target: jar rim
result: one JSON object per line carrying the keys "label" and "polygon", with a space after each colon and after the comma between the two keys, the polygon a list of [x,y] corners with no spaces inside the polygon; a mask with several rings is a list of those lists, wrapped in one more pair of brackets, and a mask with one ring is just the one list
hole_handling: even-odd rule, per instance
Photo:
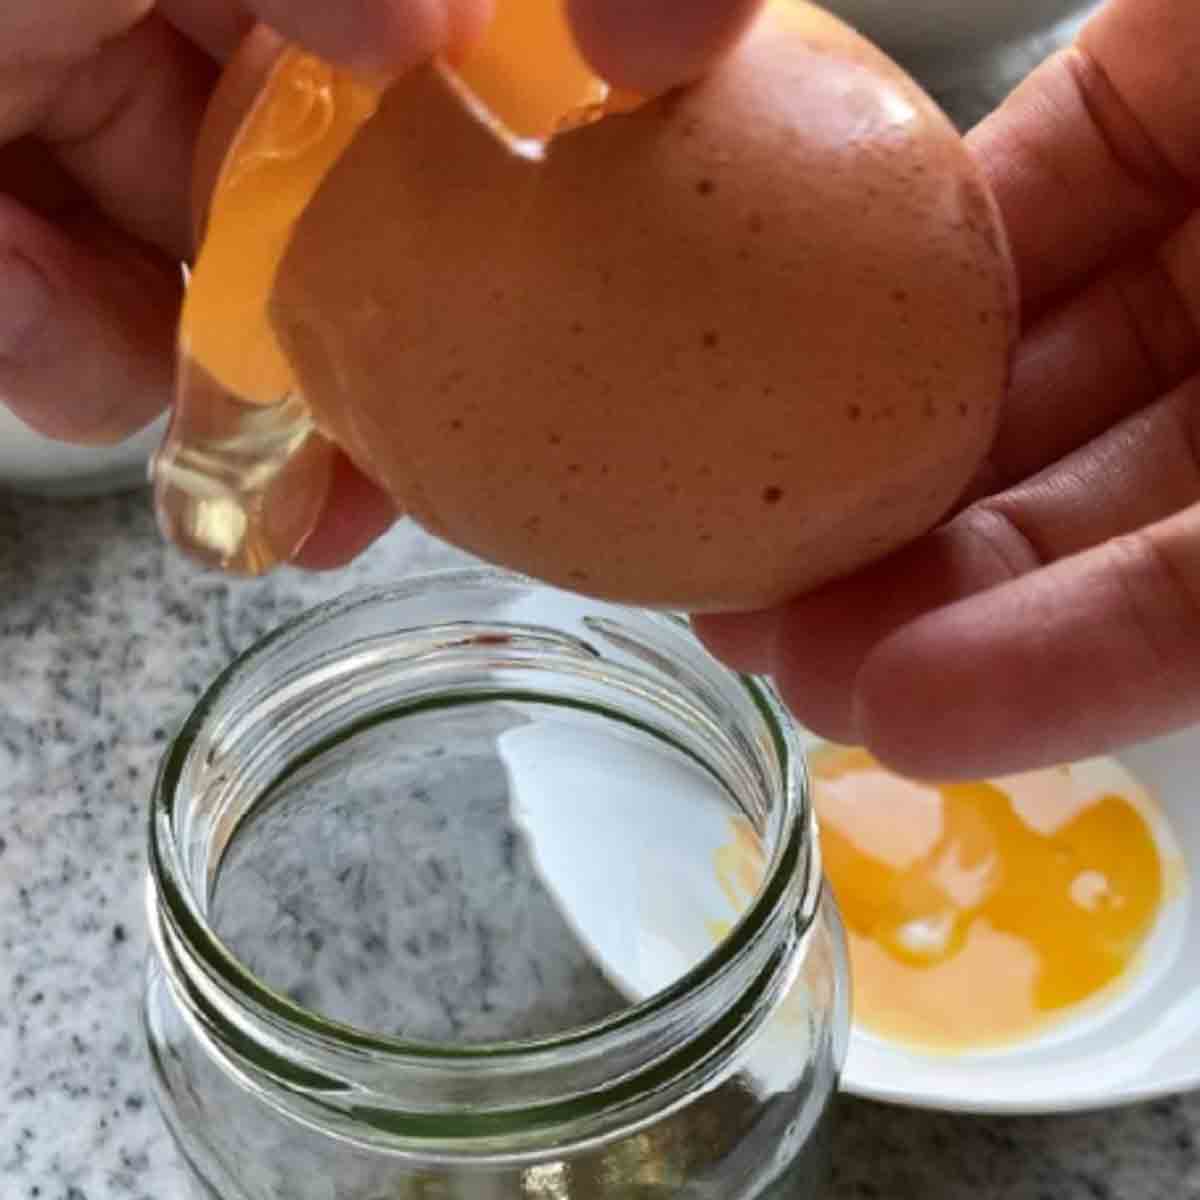
{"label": "jar rim", "polygon": [[[271,654],[297,642],[317,627],[360,610],[392,604],[428,590],[515,587],[557,592],[547,584],[495,567],[458,567],[422,572],[396,584],[356,588],[287,620],[232,661],[203,693],[171,742],[160,766],[151,804],[149,859],[153,901],[166,911],[172,930],[218,988],[250,1001],[270,1024],[321,1049],[370,1054],[376,1061],[454,1069],[476,1068],[533,1069],[558,1065],[575,1051],[602,1054],[606,1045],[648,1024],[685,1015],[731,976],[753,978],[763,964],[762,943],[790,894],[800,894],[801,935],[814,925],[818,911],[821,872],[812,824],[808,777],[788,715],[768,681],[719,667],[721,675],[746,690],[768,733],[778,764],[781,809],[779,833],[757,890],[732,930],[708,953],[670,985],[601,1020],[535,1039],[464,1044],[407,1039],[371,1032],[312,1011],[265,984],[227,946],[211,926],[183,866],[175,836],[176,801],[191,754],[229,688]],[[688,627],[686,616],[627,608],[668,627]]]}

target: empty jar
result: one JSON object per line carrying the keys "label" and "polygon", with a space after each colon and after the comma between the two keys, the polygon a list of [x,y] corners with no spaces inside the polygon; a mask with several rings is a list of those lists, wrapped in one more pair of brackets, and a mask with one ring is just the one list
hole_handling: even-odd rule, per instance
{"label": "empty jar", "polygon": [[152,804],[149,905],[154,948],[147,976],[145,1015],[161,1110],[205,1200],[767,1200],[819,1197],[828,1171],[828,1120],[847,1038],[847,980],[838,919],[823,884],[803,766],[786,716],[765,684],[730,673],[707,654],[682,620],[576,597],[489,569],[438,573],[390,589],[355,593],[288,624],[231,666],[203,698],[166,754]]}

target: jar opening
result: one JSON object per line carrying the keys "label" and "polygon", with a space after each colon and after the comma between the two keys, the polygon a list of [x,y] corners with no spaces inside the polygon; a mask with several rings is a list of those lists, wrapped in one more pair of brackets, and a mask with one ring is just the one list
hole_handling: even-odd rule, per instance
{"label": "jar opening", "polygon": [[510,1100],[514,1065],[540,1076],[524,1099],[546,1093],[544,1074],[570,1060],[575,1090],[664,1065],[663,1030],[680,1029],[695,1062],[711,1054],[775,985],[773,966],[785,931],[800,936],[815,911],[817,892],[803,776],[782,714],[765,685],[731,675],[709,658],[683,621],[559,594],[497,571],[445,572],[400,588],[350,595],[287,626],[233,665],[205,697],[165,760],[153,810],[151,857],[160,949],[210,1026],[228,1025],[289,1064],[322,1069],[363,1052],[437,1072],[448,1104],[471,1070],[471,1106],[487,1108],[479,1077],[503,1068]]}

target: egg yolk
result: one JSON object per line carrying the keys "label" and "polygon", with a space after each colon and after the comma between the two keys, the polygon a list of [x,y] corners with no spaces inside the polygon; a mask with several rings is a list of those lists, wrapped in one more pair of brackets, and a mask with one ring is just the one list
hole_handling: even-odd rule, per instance
{"label": "egg yolk", "polygon": [[212,197],[204,242],[187,289],[181,324],[181,349],[228,391],[255,405],[279,402],[294,387],[291,371],[269,325],[266,304],[292,229],[316,189],[378,103],[378,90],[298,51],[286,51],[276,65],[259,100],[249,112],[227,156]]}
{"label": "egg yolk", "polygon": [[[278,511],[306,493],[308,516],[314,521],[333,450],[321,444],[269,321],[268,301],[295,224],[324,179],[379,104],[384,84],[360,78],[294,48],[282,53],[230,147],[211,199],[203,244],[189,282],[180,325],[180,383],[173,426],[155,464],[158,510],[169,535],[202,557],[234,570],[261,571],[288,555],[306,533],[306,520]],[[564,0],[498,0],[494,17],[482,38],[445,70],[447,83],[514,152],[535,155],[557,132],[635,105],[637,98],[611,91],[590,69],[573,42]]]}
{"label": "egg yolk", "polygon": [[849,941],[856,1022],[887,1038],[933,1048],[970,1048],[1001,1044],[1033,1034],[1119,981],[1150,933],[1164,894],[1164,867],[1143,810],[1149,802],[1135,781],[1116,763],[1106,759],[990,781],[947,784],[920,782],[889,773],[865,750],[826,746],[810,757],[826,872],[843,914]]}

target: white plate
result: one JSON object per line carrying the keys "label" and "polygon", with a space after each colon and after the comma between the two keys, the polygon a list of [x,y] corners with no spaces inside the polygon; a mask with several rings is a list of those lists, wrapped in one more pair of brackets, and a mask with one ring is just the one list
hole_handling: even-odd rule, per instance
{"label": "white plate", "polygon": [[[712,948],[715,928],[736,921],[739,911],[719,884],[713,857],[730,840],[730,820],[725,802],[690,761],[662,756],[634,737],[615,763],[599,733],[566,724],[557,733],[518,724],[498,739],[514,802],[514,815],[524,829],[544,883],[559,899],[562,913],[614,986],[636,1002],[668,985]],[[1200,877],[1200,727],[1118,755],[1157,802],[1160,814],[1151,824],[1165,859],[1181,861],[1179,886],[1170,888],[1148,944],[1127,981],[1104,1001],[1084,1008],[1036,1040],[988,1052],[922,1053],[853,1028],[843,1080],[843,1090],[858,1096],[917,1107],[979,1113],[1029,1114],[1103,1108],[1200,1087],[1200,905],[1194,880]],[[580,844],[595,846],[593,861],[579,862]]]}
{"label": "white plate", "polygon": [[145,429],[118,445],[97,447],[76,446],[54,441],[37,434],[0,403],[0,488],[54,497],[74,497],[94,495],[146,485],[149,459],[161,441],[166,425],[166,417],[160,418]]}
{"label": "white plate", "polygon": [[1001,1050],[952,1054],[923,1053],[891,1043],[855,1027],[842,1083],[845,1091],[862,1097],[923,1108],[994,1114],[1031,1114],[1109,1108],[1200,1087],[1200,905],[1195,898],[1195,881],[1200,875],[1200,726],[1116,755],[1156,797],[1186,867],[1187,880],[1167,899],[1135,976],[1110,1001],[1063,1024],[1041,1038]]}

